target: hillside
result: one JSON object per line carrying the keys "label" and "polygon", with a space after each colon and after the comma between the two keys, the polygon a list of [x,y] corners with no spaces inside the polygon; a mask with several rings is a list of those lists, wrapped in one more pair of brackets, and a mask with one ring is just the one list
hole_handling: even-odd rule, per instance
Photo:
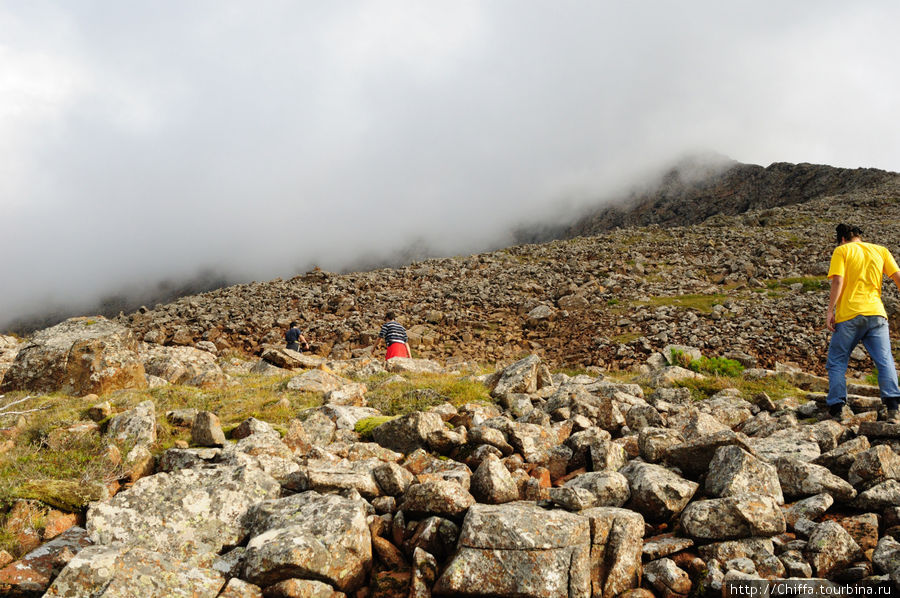
{"label": "hillside", "polygon": [[[295,278],[235,286],[185,298],[120,318],[138,337],[152,343],[190,345],[205,339],[220,347],[255,354],[265,343],[277,343],[290,320],[297,319],[324,357],[346,357],[366,354],[386,311],[393,308],[410,331],[417,356],[442,359],[453,357],[495,363],[535,351],[555,366],[600,366],[617,370],[642,363],[646,356],[670,343],[692,344],[716,355],[739,351],[755,357],[760,365],[771,366],[777,361],[799,361],[814,371],[821,371],[826,343],[823,320],[827,294],[826,272],[836,222],[858,222],[867,237],[900,252],[897,204],[900,199],[900,176],[878,171],[861,171],[858,189],[790,205],[753,209],[737,215],[719,214],[695,225],[622,228],[591,236],[516,247],[472,256],[426,260],[401,268],[340,275],[317,270]],[[826,189],[846,179],[826,167],[820,182],[805,188]],[[897,319],[897,290],[886,288],[885,299],[893,319]],[[779,165],[764,171],[781,172]]]}

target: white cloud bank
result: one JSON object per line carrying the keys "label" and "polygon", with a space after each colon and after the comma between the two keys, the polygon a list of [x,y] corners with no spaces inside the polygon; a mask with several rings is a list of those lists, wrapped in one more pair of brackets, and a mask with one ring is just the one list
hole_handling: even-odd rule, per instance
{"label": "white cloud bank", "polygon": [[257,281],[294,274],[314,263],[330,270],[400,249],[418,239],[443,252],[459,253],[500,244],[509,228],[523,220],[561,217],[560,206],[594,200],[687,153],[713,151],[747,162],[799,161],[900,170],[900,83],[893,74],[900,41],[894,30],[900,14],[897,2],[559,2],[467,1],[251,2],[0,2],[0,216],[5,254],[0,267],[0,324],[47,304],[78,306],[121,288],[192,275],[205,266]]}

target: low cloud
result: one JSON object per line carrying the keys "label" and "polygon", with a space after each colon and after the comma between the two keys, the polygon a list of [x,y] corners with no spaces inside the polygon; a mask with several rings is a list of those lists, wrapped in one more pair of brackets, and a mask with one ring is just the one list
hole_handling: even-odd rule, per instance
{"label": "low cloud", "polygon": [[413,247],[451,255],[502,246],[522,222],[560,222],[636,183],[685,155],[713,151],[747,162],[794,161],[900,169],[900,123],[894,113],[900,93],[890,74],[900,45],[893,29],[900,7],[891,2],[843,3],[707,2],[624,5],[617,3],[411,2],[271,3],[165,1],[146,5],[38,2],[0,7],[0,200],[4,248],[0,324],[53,306],[76,309],[123,290],[154,289],[161,280],[184,280],[210,270],[236,281],[291,276],[316,264],[331,271],[392,258]]}

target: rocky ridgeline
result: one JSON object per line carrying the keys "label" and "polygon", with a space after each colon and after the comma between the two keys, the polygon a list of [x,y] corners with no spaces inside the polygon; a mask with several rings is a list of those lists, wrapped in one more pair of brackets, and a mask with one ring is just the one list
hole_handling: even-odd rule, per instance
{"label": "rocky ridgeline", "polygon": [[[630,369],[643,363],[651,353],[673,343],[693,345],[716,357],[731,351],[749,354],[761,366],[774,367],[776,362],[793,362],[821,374],[828,339],[823,327],[828,285],[823,279],[833,245],[834,224],[843,220],[860,224],[868,239],[887,245],[900,256],[900,229],[897,218],[900,184],[896,175],[875,187],[793,205],[709,218],[703,224],[669,228],[651,227],[614,230],[604,234],[463,257],[426,260],[403,268],[339,275],[317,270],[291,279],[234,286],[133,313],[117,320],[133,330],[138,340],[157,345],[192,346],[207,340],[219,350],[235,350],[258,355],[268,344],[278,344],[290,320],[299,320],[319,355],[337,360],[368,355],[386,310],[393,309],[409,330],[415,356],[445,360],[456,357],[490,363],[508,362],[526,353],[536,353],[553,366],[599,366],[608,369]],[[899,320],[896,288],[885,288],[886,303],[895,324]],[[870,372],[871,365],[864,361],[856,369]]]}
{"label": "rocky ridgeline", "polygon": [[[391,419],[366,405],[367,379],[386,385],[414,371],[463,376],[460,367],[422,359],[393,359],[385,365],[395,378],[384,379],[384,362],[367,357],[331,361],[278,348],[266,350],[263,360],[241,364],[230,358],[208,361],[220,370],[282,374],[291,369],[290,389],[321,394],[323,405],[297,414],[282,435],[265,422],[249,418],[226,436],[214,413],[185,409],[164,414],[171,425],[190,427],[192,442],[152,456],[158,415],[152,400],[117,414],[104,402],[89,411],[104,427],[87,420],[52,432],[50,440],[77,434],[103,434],[134,446],[124,458],[128,479],[124,489],[85,483],[78,493],[92,496],[81,525],[57,523],[45,544],[0,571],[0,592],[10,596],[84,597],[400,597],[463,596],[671,598],[720,595],[725,584],[788,578],[813,578],[815,587],[849,583],[868,588],[900,586],[900,425],[879,421],[877,389],[853,385],[849,411],[841,421],[823,419],[823,395],[805,392],[777,401],[728,389],[699,402],[675,382],[699,375],[669,362],[674,349],[696,357],[700,349],[683,346],[650,355],[640,377],[629,383],[588,375],[553,374],[536,354],[476,379],[489,388],[496,404],[443,405]],[[46,332],[21,349],[6,378],[19,379],[18,364],[26,361],[45,375],[28,383],[45,388],[87,381],[127,386],[141,381],[115,373],[147,367],[167,351],[201,351],[187,348],[140,348],[125,328],[110,321],[78,319]],[[190,373],[172,357],[158,371],[201,386],[209,375]],[[816,382],[812,374],[755,369],[744,372],[755,379],[789,374]],[[66,516],[55,511],[46,521],[61,522]]]}

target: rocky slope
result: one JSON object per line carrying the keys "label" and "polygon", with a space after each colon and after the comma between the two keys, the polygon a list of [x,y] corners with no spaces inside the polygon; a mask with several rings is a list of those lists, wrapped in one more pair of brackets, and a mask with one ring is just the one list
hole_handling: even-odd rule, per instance
{"label": "rocky slope", "polygon": [[[386,380],[380,360],[330,361],[279,350],[270,359],[297,360],[287,388],[322,396],[322,405],[297,414],[283,435],[264,422],[250,417],[226,436],[215,414],[194,409],[158,413],[152,399],[111,414],[109,403],[89,411],[104,424],[80,421],[51,433],[54,442],[89,433],[131,446],[124,486],[94,484],[80,527],[73,518],[42,533],[47,543],[0,570],[0,590],[7,596],[93,596],[163,598],[178,596],[236,598],[484,596],[530,598],[583,597],[676,598],[721,596],[727,586],[801,577],[810,589],[834,593],[836,585],[853,584],[855,592],[887,592],[900,586],[900,425],[880,421],[874,388],[856,387],[843,421],[823,419],[822,395],[802,392],[774,402],[765,395],[743,398],[735,387],[698,401],[674,382],[698,376],[654,354],[635,384],[586,375],[552,374],[537,356],[529,356],[496,373],[479,377],[497,403],[441,404],[392,419],[365,405],[369,384],[389,385],[421,371],[460,376],[436,361],[391,359]],[[189,427],[191,441],[152,457],[161,416],[171,425]],[[19,500],[13,510],[59,522],[65,515],[33,501]],[[745,375],[767,379],[777,372],[756,369]]]}
{"label": "rocky slope", "polygon": [[[836,222],[858,222],[868,239],[884,244],[900,255],[897,205],[900,198],[899,176],[864,172],[863,181],[881,180],[877,186],[793,205],[752,210],[736,216],[718,215],[692,226],[627,228],[596,235],[464,257],[426,260],[403,268],[342,275],[316,271],[292,279],[240,285],[182,299],[118,318],[141,339],[155,344],[191,346],[204,339],[219,347],[257,355],[265,343],[279,343],[286,325],[295,318],[315,342],[318,355],[340,358],[367,354],[386,311],[393,308],[410,331],[417,356],[442,359],[457,357],[494,363],[534,351],[552,365],[629,368],[642,363],[651,352],[671,343],[692,344],[715,356],[736,350],[754,356],[760,365],[773,366],[776,361],[797,361],[813,371],[821,371],[827,340],[823,325],[827,291],[826,274]],[[885,300],[895,321],[898,306],[896,289],[885,287]]]}

